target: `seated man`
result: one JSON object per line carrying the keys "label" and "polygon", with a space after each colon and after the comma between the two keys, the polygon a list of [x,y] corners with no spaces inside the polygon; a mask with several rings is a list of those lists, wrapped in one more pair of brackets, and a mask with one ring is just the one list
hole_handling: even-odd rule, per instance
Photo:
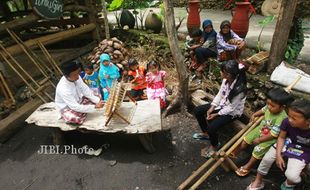
{"label": "seated man", "polygon": [[55,101],[56,105],[60,110],[62,118],[68,123],[81,124],[85,121],[87,113],[94,112],[96,108],[103,108],[104,103],[99,97],[95,96],[91,90],[83,81],[79,75],[80,73],[80,68],[79,64],[75,61],[71,62],[68,62],[61,65],[61,68],[64,75],[60,80],[56,88],[56,92]]}

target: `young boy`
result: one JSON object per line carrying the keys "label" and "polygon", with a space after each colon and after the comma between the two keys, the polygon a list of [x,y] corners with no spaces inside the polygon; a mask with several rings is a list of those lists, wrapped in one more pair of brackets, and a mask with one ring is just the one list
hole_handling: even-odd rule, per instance
{"label": "young boy", "polygon": [[283,156],[288,158],[287,167],[286,172],[285,170],[286,181],[282,183],[281,190],[293,190],[295,185],[301,182],[300,172],[310,163],[310,101],[301,99],[295,101],[289,106],[288,113],[288,117],[282,123],[280,129],[280,133],[277,141],[276,148],[274,144],[265,155],[262,160],[257,170],[257,174],[254,182],[251,183],[247,188],[247,190],[258,190],[264,188],[263,177],[268,174],[269,170],[274,162],[275,160],[278,167],[284,172],[285,164]]}
{"label": "young boy", "polygon": [[238,176],[244,176],[248,175],[253,166],[257,161],[262,159],[264,155],[275,142],[280,130],[280,125],[283,120],[287,115],[285,111],[285,107],[292,99],[291,95],[287,93],[284,89],[280,88],[275,88],[270,90],[267,94],[267,105],[260,110],[253,114],[252,120],[256,117],[264,116],[264,118],[258,126],[248,134],[244,138],[242,142],[239,147],[238,147],[232,152],[230,156],[235,157],[240,151],[253,144],[255,145],[250,159],[245,165],[240,167],[239,169],[235,171]]}
{"label": "young boy", "polygon": [[144,67],[139,65],[136,59],[132,58],[128,60],[128,64],[129,70],[128,72],[129,80],[131,84],[131,89],[130,93],[133,99],[134,98],[136,100],[146,99],[147,98],[144,92],[146,89],[147,84],[146,81],[146,71]]}
{"label": "young boy", "polygon": [[85,74],[83,78],[84,81],[90,88],[94,93],[95,96],[101,97],[100,88],[100,84],[98,72],[96,72],[91,64],[86,64],[84,67]]}

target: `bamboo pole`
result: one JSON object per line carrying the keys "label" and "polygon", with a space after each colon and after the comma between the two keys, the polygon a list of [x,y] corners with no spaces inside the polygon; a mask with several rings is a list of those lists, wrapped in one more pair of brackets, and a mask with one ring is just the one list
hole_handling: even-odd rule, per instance
{"label": "bamboo pole", "polygon": [[[190,190],[192,190],[197,189],[199,185],[205,181],[213,172],[221,163],[225,161],[225,157],[221,157],[207,172],[203,175],[202,176],[200,179],[195,182],[193,186],[191,186]],[[252,126],[247,129],[245,133],[243,133],[239,139],[230,147],[226,153],[226,156],[230,154],[243,140],[244,136],[245,136],[257,126],[261,121],[264,117],[262,116],[258,118]]]}
{"label": "bamboo pole", "polygon": [[[0,54],[1,56],[5,61],[11,68],[24,82],[34,94],[35,91],[28,81],[20,74],[12,64],[6,57],[6,55],[5,57],[1,51]],[[45,103],[47,102],[41,95],[37,94],[38,97]],[[1,48],[1,43],[0,46]]]}
{"label": "bamboo pole", "polygon": [[292,89],[299,81],[302,77],[301,75],[297,75],[299,76],[291,83],[293,84],[291,84],[285,88],[283,89],[287,92],[290,93]]}
{"label": "bamboo pole", "polygon": [[[179,190],[183,190],[190,183],[199,175],[215,160],[214,158],[210,158],[201,166],[188,177],[177,189]],[[224,151],[234,143],[243,133],[247,131],[248,128],[254,124],[257,120],[257,119],[253,121],[252,121],[249,123],[232,138],[223,146],[221,148],[219,151],[220,152]]]}
{"label": "bamboo pole", "polygon": [[[43,75],[44,75],[45,79],[46,77],[50,83],[54,88],[55,90],[56,86],[50,79],[50,78],[47,73],[47,72],[43,70],[46,69],[52,75],[53,73],[40,59],[31,49],[27,47],[21,39],[13,32],[8,29],[7,30],[7,31],[10,35],[15,41],[22,49],[26,54],[29,58]],[[35,61],[33,58],[34,57],[35,57],[37,61]],[[40,62],[40,64],[36,62]]]}
{"label": "bamboo pole", "polygon": [[24,52],[28,57],[34,64],[44,76],[44,77],[48,77],[46,72],[43,69],[33,58],[29,53],[25,46],[21,41],[19,37],[15,34],[16,33],[11,32],[8,28],[7,31],[9,34],[13,39],[19,46]]}
{"label": "bamboo pole", "polygon": [[[12,57],[12,56],[0,43],[0,47],[8,56],[17,66],[20,70],[21,69],[26,76],[38,87],[40,87],[40,86],[29,74],[28,72],[23,69],[14,57]],[[53,99],[48,93],[44,92],[43,92],[49,99],[53,101]],[[30,84],[28,83],[32,89],[35,94],[36,92]],[[22,75],[20,75],[18,71],[14,68],[16,73],[18,73],[23,79]],[[1,52],[1,54],[4,59],[4,56]],[[14,67],[11,63],[11,65],[12,67],[10,68]],[[7,57],[6,59],[7,60],[6,62],[8,63]],[[25,78],[24,81],[27,81]]]}
{"label": "bamboo pole", "polygon": [[56,75],[58,75],[58,79],[60,79],[63,74],[61,70],[54,59],[52,57],[43,44],[39,41],[37,41],[37,43],[41,50],[43,52],[47,59],[50,63],[52,66],[54,70]]}
{"label": "bamboo pole", "polygon": [[2,81],[3,87],[4,87],[6,91],[9,96],[9,97],[12,101],[15,106],[16,102],[16,101],[7,83],[6,82],[4,77],[1,71],[0,72],[0,80]]}
{"label": "bamboo pole", "polygon": [[7,101],[8,99],[9,101],[10,97],[4,86],[4,83],[3,85],[1,78],[0,80],[0,88],[3,93],[4,96]]}
{"label": "bamboo pole", "polygon": [[[71,38],[78,35],[89,32],[95,29],[96,25],[92,23],[80,27],[78,28],[68,30],[61,32],[56,33],[54,34],[48,35],[34,39],[30,39],[30,40],[24,42],[26,46],[30,48],[31,49],[35,47],[37,47],[37,41],[39,41],[43,44],[46,45],[50,44],[66,39]],[[15,55],[22,52],[18,45],[14,45],[9,47],[8,46],[7,50],[11,55]],[[8,55],[3,54],[6,56]]]}

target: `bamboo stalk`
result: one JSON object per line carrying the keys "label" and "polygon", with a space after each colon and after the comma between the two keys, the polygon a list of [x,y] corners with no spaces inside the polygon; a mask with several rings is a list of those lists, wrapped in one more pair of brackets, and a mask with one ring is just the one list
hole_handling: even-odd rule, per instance
{"label": "bamboo stalk", "polygon": [[4,77],[1,71],[0,72],[0,78],[2,82],[2,84],[3,84],[6,91],[13,103],[14,104],[16,104],[16,101],[7,83],[6,82]]}
{"label": "bamboo stalk", "polygon": [[[34,84],[39,88],[40,86],[31,76],[26,70],[25,71],[13,56],[12,58],[12,56],[0,43],[0,47],[8,56],[17,66]],[[44,92],[43,92],[50,100],[54,100],[53,99],[48,93]],[[34,93],[36,93],[36,92],[32,87],[31,85],[30,85],[33,90]],[[1,54],[3,57],[5,56],[1,53]],[[12,66],[14,67],[13,64]],[[22,76],[21,74],[20,76]],[[7,61],[7,58],[6,59]],[[17,70],[16,71],[17,73]]]}
{"label": "bamboo stalk", "polygon": [[[18,71],[6,57],[6,55],[5,57],[1,51],[0,54],[5,61],[11,68],[24,82],[34,94],[35,92],[34,88],[28,83],[28,82]],[[38,97],[45,103],[47,102],[41,95],[37,94]],[[0,43],[0,47],[2,46]]]}
{"label": "bamboo stalk", "polygon": [[[7,30],[7,31],[14,40],[21,48],[38,69],[44,76],[45,78],[49,78],[47,74],[48,73],[43,70],[45,69],[51,73],[52,75],[52,71],[39,59],[40,58],[33,53],[31,49],[27,47],[19,37],[13,32],[8,29]],[[35,57],[37,61],[41,62],[41,64],[39,64],[31,57],[33,56]],[[53,82],[49,80],[50,84],[55,88],[56,88],[55,84],[51,83]],[[30,54],[32,54],[33,55],[31,56]],[[45,68],[42,67],[46,66],[45,67]]]}
{"label": "bamboo stalk", "polygon": [[3,93],[4,96],[7,101],[8,99],[9,101],[10,97],[4,86],[4,83],[3,85],[2,80],[0,80],[0,88]]}
{"label": "bamboo stalk", "polygon": [[[205,181],[213,172],[224,160],[225,162],[225,157],[221,157],[204,175],[198,180],[196,182],[190,189],[192,190],[197,189],[199,185]],[[230,154],[243,140],[244,136],[245,136],[259,124],[264,117],[262,116],[258,118],[253,125],[251,125],[245,133],[243,133],[241,137],[230,147],[226,153],[226,156]]]}
{"label": "bamboo stalk", "polygon": [[283,89],[287,92],[290,93],[292,89],[299,81],[302,77],[303,76],[299,75],[298,76],[290,85]]}
{"label": "bamboo stalk", "polygon": [[[207,161],[195,171],[177,188],[178,190],[182,190],[198,176],[202,172],[216,159],[213,158],[211,158]],[[219,151],[220,152],[224,151],[234,143],[245,131],[257,121],[257,119],[253,121],[252,121],[249,123],[232,138],[223,146],[221,148]]]}
{"label": "bamboo stalk", "polygon": [[41,50],[49,61],[55,72],[55,74],[59,75],[58,76],[58,79],[60,79],[63,74],[61,70],[54,59],[52,57],[43,44],[39,41],[37,41],[37,43]]}

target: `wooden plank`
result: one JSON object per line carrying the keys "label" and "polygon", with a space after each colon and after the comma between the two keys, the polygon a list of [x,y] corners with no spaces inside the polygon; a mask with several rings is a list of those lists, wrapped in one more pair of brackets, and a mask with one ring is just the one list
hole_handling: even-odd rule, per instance
{"label": "wooden plank", "polygon": [[20,19],[16,19],[6,23],[2,24],[0,24],[0,33],[2,33],[6,31],[6,28],[11,28],[9,29],[21,27],[35,22],[39,19],[39,17],[33,14],[31,14],[25,17]]}
{"label": "wooden plank", "polygon": [[42,104],[42,101],[40,99],[36,98],[23,105],[22,107],[18,109],[14,112],[9,115],[9,116],[5,118],[0,121],[0,142],[5,142],[12,134],[25,125],[25,119],[38,107]]}
{"label": "wooden plank", "polygon": [[[68,31],[58,32],[58,33],[45,36],[34,39],[30,39],[30,40],[24,42],[26,46],[27,46],[30,48],[34,48],[38,46],[36,41],[40,41],[42,44],[46,45],[54,43],[59,41],[77,36],[81,34],[86,33],[92,31],[96,28],[96,25],[91,23],[91,24],[86,25],[78,28],[67,30]],[[10,47],[8,47],[6,48],[8,52],[12,55],[15,55],[20,53],[24,51],[18,46],[20,45],[14,45]]]}

